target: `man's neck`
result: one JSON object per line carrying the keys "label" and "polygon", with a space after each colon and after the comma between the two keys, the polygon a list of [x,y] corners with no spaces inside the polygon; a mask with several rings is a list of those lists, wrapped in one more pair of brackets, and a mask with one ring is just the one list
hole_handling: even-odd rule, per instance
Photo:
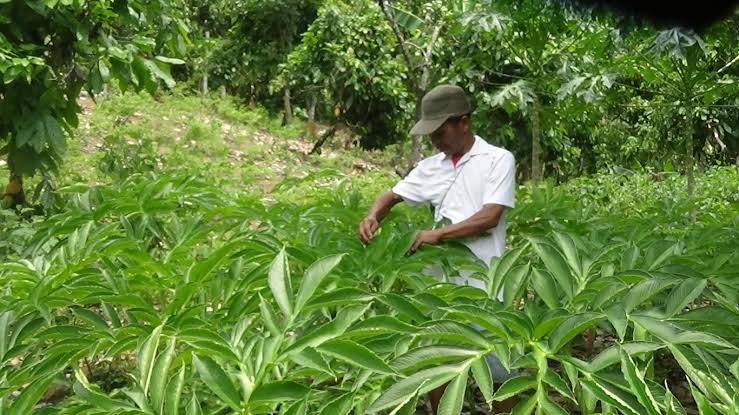
{"label": "man's neck", "polygon": [[470,151],[472,147],[473,147],[475,142],[475,138],[474,135],[470,134],[464,138],[465,142],[464,147],[463,145],[462,151],[453,155],[454,156],[458,158],[460,158]]}

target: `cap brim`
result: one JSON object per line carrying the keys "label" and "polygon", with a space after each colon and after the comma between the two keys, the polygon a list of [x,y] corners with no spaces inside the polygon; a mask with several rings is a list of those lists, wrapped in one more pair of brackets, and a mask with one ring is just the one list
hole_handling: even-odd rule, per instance
{"label": "cap brim", "polygon": [[419,120],[413,127],[410,132],[411,135],[428,135],[432,133],[438,129],[449,117],[442,117],[444,118],[425,120]]}

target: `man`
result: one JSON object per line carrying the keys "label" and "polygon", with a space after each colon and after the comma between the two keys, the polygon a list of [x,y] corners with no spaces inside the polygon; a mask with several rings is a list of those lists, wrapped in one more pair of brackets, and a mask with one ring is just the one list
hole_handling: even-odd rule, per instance
{"label": "man", "polygon": [[[370,243],[382,220],[394,205],[403,201],[413,206],[431,204],[434,208],[434,218],[436,222],[447,219],[451,224],[435,229],[420,231],[410,250],[411,254],[425,245],[433,245],[445,240],[458,240],[468,247],[472,253],[489,266],[492,258],[501,256],[505,249],[506,233],[505,209],[514,207],[515,179],[515,159],[509,151],[489,144],[473,133],[470,119],[472,108],[464,91],[459,87],[451,85],[440,85],[428,92],[422,100],[422,119],[410,130],[413,135],[429,135],[432,143],[440,153],[421,161],[408,175],[389,191],[379,196],[359,226],[359,238],[366,243]],[[510,376],[495,357],[488,358],[495,382],[500,383]],[[471,278],[469,274],[453,281],[459,284],[465,284],[485,289],[483,281]],[[443,392],[442,388],[432,393],[431,400],[435,412]]]}

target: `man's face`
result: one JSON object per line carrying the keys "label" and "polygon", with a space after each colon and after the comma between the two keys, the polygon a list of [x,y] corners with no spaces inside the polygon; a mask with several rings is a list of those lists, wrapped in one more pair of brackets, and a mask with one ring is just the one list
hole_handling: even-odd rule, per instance
{"label": "man's face", "polygon": [[452,119],[448,120],[440,127],[437,130],[430,134],[431,141],[435,148],[444,153],[445,155],[450,156],[461,153],[464,145],[463,138],[469,129],[469,119],[466,115],[459,119]]}

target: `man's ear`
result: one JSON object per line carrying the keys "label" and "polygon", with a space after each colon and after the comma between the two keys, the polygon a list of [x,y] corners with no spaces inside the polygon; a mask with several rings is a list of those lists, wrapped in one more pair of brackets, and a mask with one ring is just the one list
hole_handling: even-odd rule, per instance
{"label": "man's ear", "polygon": [[470,131],[471,124],[471,120],[469,116],[466,115],[462,117],[461,121],[463,129],[463,132],[466,133],[469,131]]}

